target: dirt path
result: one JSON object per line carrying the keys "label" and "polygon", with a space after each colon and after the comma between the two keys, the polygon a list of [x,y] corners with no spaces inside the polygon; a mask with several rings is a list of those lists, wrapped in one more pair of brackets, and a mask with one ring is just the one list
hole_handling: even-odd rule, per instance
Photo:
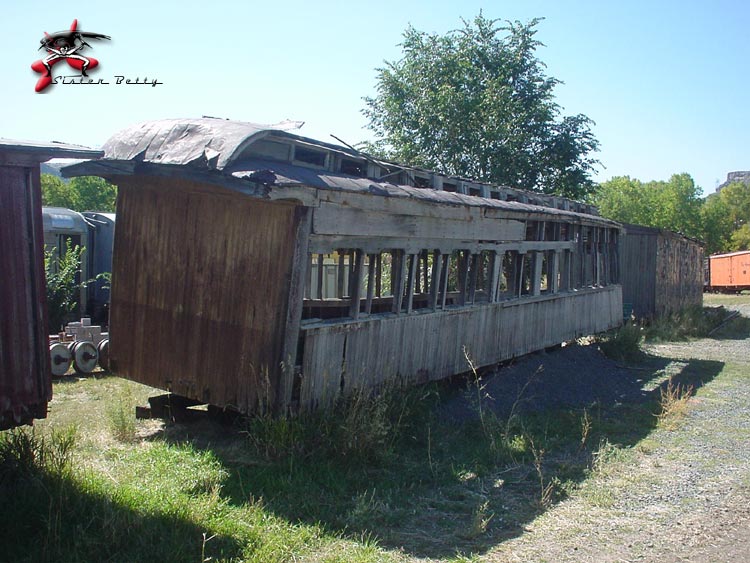
{"label": "dirt path", "polygon": [[[678,370],[688,359],[707,360],[722,368],[717,376],[706,382],[690,401],[686,415],[675,429],[659,428],[608,466],[607,470],[597,472],[573,495],[532,522],[521,536],[499,545],[479,560],[498,562],[532,561],[537,562],[618,562],[653,561],[705,563],[723,561],[734,563],[750,561],[750,336],[733,332],[701,340],[648,346],[649,353],[671,360],[666,370]],[[745,317],[750,317],[750,305],[735,306]]]}

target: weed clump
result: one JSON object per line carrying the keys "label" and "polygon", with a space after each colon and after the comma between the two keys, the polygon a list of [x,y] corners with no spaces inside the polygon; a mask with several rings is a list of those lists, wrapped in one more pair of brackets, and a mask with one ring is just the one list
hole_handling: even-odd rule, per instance
{"label": "weed clump", "polygon": [[632,362],[640,360],[642,356],[642,352],[640,346],[643,340],[643,335],[642,328],[636,324],[629,322],[618,329],[606,333],[597,337],[597,341],[600,349],[607,357],[616,361]]}
{"label": "weed clump", "polygon": [[646,327],[644,333],[646,340],[653,342],[683,341],[692,338],[700,338],[707,337],[712,330],[717,327],[724,321],[728,314],[727,310],[723,306],[715,307],[692,306],[672,314],[655,320]]}
{"label": "weed clump", "polygon": [[135,441],[136,435],[135,406],[135,400],[131,391],[123,391],[114,400],[107,404],[106,413],[107,424],[111,434],[118,441],[127,443]]}
{"label": "weed clump", "polygon": [[20,429],[14,429],[0,435],[0,486],[20,480],[38,479],[48,474],[59,477],[68,473],[76,438],[75,428],[70,427],[66,429],[53,431],[48,438],[34,430]]}
{"label": "weed clump", "polygon": [[340,398],[332,408],[327,411],[305,413],[290,417],[276,417],[268,413],[255,416],[247,420],[244,431],[251,446],[261,457],[271,460],[291,458],[312,458],[317,457],[332,458],[349,463],[375,463],[383,461],[393,454],[399,441],[415,421],[422,406],[434,394],[431,390],[407,388],[392,382],[376,392],[372,390],[358,390],[346,397]]}
{"label": "weed clump", "polygon": [[660,425],[669,430],[675,429],[679,420],[685,416],[688,407],[688,403],[694,392],[694,387],[691,385],[683,385],[674,382],[673,378],[670,378],[665,386],[660,389],[660,411],[657,416]]}

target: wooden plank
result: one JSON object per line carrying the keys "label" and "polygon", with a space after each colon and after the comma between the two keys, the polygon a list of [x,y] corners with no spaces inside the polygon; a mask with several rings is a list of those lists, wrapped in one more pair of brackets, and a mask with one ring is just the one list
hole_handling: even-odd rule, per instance
{"label": "wooden plank", "polygon": [[[312,290],[312,267],[310,267],[309,274],[306,279],[305,284],[305,293],[304,295],[306,299],[313,299]],[[308,264],[312,265],[313,258],[312,254],[308,253],[307,260],[308,258]],[[308,241],[309,243],[309,236]]]}
{"label": "wooden plank", "polygon": [[[612,224],[612,222],[597,216],[588,215],[578,211],[567,211],[544,206],[542,200],[546,197],[533,196],[539,201],[534,208],[519,208],[494,201],[488,202],[479,199],[463,200],[448,203],[434,198],[431,190],[418,190],[419,198],[406,193],[384,197],[376,194],[342,190],[327,190],[319,189],[315,191],[321,204],[332,204],[364,210],[368,212],[382,212],[387,214],[412,216],[475,222],[485,220],[510,219],[518,221],[535,220],[563,221],[595,225]],[[527,193],[520,190],[515,190],[516,200],[523,203],[529,199]],[[270,197],[282,197],[275,192],[282,194],[283,190],[294,191],[294,188],[272,188]],[[571,203],[580,208],[581,204]],[[437,196],[444,198],[444,193]]]}
{"label": "wooden plank", "polygon": [[601,229],[597,228],[592,229],[594,238],[593,242],[594,256],[594,279],[593,281],[595,286],[599,286],[603,285],[603,276],[601,260]]}
{"label": "wooden plank", "polygon": [[571,252],[567,250],[560,251],[560,284],[559,291],[569,291],[571,287],[570,285],[571,265]]}
{"label": "wooden plank", "polygon": [[537,296],[541,294],[541,281],[543,265],[543,252],[534,252],[531,256],[531,293],[533,296]]}
{"label": "wooden plank", "polygon": [[[306,357],[309,343],[313,345],[315,358],[305,362],[305,369],[318,369],[326,378],[310,373],[310,378],[322,389],[325,381],[345,381],[344,393],[357,389],[368,389],[397,376],[407,384],[439,379],[468,369],[461,348],[468,343],[472,359],[480,366],[489,365],[587,334],[598,332],[620,325],[622,313],[621,289],[617,285],[602,289],[590,289],[563,294],[528,297],[520,300],[409,315],[387,316],[345,323],[343,327],[322,323],[304,328]],[[502,327],[517,327],[513,331]],[[303,382],[309,378],[305,371]],[[326,348],[329,353],[319,353]]]}
{"label": "wooden plank", "polygon": [[323,288],[324,282],[324,255],[321,253],[317,253],[317,299],[324,299],[324,292]]}
{"label": "wooden plank", "polygon": [[371,314],[372,308],[372,303],[375,290],[375,272],[377,255],[373,254],[368,254],[368,277],[367,292],[365,312],[367,315]]}
{"label": "wooden plank", "polygon": [[552,293],[558,293],[560,289],[560,285],[559,281],[560,275],[560,251],[552,251],[549,253],[548,282],[548,290]]}
{"label": "wooden plank", "polygon": [[432,281],[432,284],[430,288],[430,306],[433,311],[437,310],[440,292],[443,258],[440,251],[436,250],[433,254]]}
{"label": "wooden plank", "polygon": [[443,256],[442,278],[441,297],[441,309],[445,309],[446,305],[447,294],[449,273],[450,271],[451,257],[450,253]]}
{"label": "wooden plank", "polygon": [[407,291],[407,299],[406,312],[411,314],[413,306],[413,300],[416,280],[418,275],[417,268],[419,261],[419,255],[415,254],[411,254],[409,257],[409,268],[406,293]]}
{"label": "wooden plank", "polygon": [[498,301],[499,293],[499,288],[503,254],[500,254],[493,250],[491,254],[490,267],[489,294],[489,302],[493,303]]}
{"label": "wooden plank", "polygon": [[526,256],[524,253],[518,253],[515,257],[514,264],[515,262],[514,275],[514,296],[520,298],[523,292],[524,272]]}
{"label": "wooden plank", "polygon": [[513,250],[519,251],[558,250],[575,248],[575,243],[570,241],[522,241],[500,242],[459,240],[392,237],[369,237],[326,235],[319,235],[313,234],[309,246],[310,252],[327,254],[338,248],[360,248],[367,253],[378,253],[391,250],[395,248],[404,250],[408,253],[416,253],[426,250],[440,249],[443,254],[459,250],[468,250],[473,253],[478,253],[484,251],[494,251],[501,252]]}
{"label": "wooden plank", "polygon": [[470,259],[471,269],[469,276],[467,298],[469,303],[474,304],[476,295],[476,291],[478,272],[481,254],[470,254],[467,262],[468,264]]}
{"label": "wooden plank", "polygon": [[337,291],[336,298],[343,299],[345,295],[344,293],[345,283],[345,254],[342,249],[338,249],[337,280]]}
{"label": "wooden plank", "polygon": [[378,298],[382,296],[382,254],[378,253],[377,255],[376,268],[376,285],[375,294]]}
{"label": "wooden plank", "polygon": [[459,220],[390,213],[359,209],[323,202],[315,211],[313,224],[315,234],[378,237],[396,236],[421,238],[518,241],[524,239],[524,227],[522,222],[508,219],[486,219],[479,214],[469,220]]}
{"label": "wooden plank", "polygon": [[470,251],[460,250],[457,253],[457,272],[456,277],[458,296],[458,304],[463,306],[466,302],[466,294],[468,279],[468,262],[465,254]]}
{"label": "wooden plank", "polygon": [[286,323],[282,348],[282,365],[277,386],[274,408],[277,413],[281,414],[285,413],[292,403],[292,395],[294,386],[295,368],[297,361],[297,353],[306,281],[310,278],[309,271],[310,260],[307,249],[311,227],[312,212],[309,208],[298,206],[295,210],[296,233],[292,261],[291,276],[289,282],[289,290]]}
{"label": "wooden plank", "polygon": [[364,278],[364,251],[357,249],[353,255],[355,260],[351,260],[354,264],[352,273],[350,278],[354,280],[351,292],[351,299],[349,312],[349,316],[355,319],[359,318],[360,306],[361,290]]}
{"label": "wooden plank", "polygon": [[393,304],[393,312],[400,314],[402,310],[403,306],[407,272],[406,261],[406,256],[404,252],[399,250],[394,250],[393,257],[394,255],[393,278],[394,281],[393,286],[394,297]]}

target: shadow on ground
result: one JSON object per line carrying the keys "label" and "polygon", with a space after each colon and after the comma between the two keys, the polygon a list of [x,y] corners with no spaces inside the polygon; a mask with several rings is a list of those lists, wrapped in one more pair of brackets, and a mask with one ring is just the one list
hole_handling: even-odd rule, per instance
{"label": "shadow on ground", "polygon": [[[222,491],[234,505],[241,505],[252,499],[263,498],[266,508],[292,523],[320,524],[333,533],[358,538],[371,533],[383,548],[400,549],[412,556],[446,559],[461,553],[481,554],[501,542],[522,534],[531,520],[561,500],[589,476],[592,457],[602,442],[629,449],[656,429],[662,391],[670,382],[695,392],[721,372],[724,364],[716,361],[680,360],[650,356],[637,365],[623,366],[604,357],[595,345],[572,346],[527,357],[481,376],[481,380],[424,392],[435,397],[428,410],[416,418],[385,456],[359,459],[305,453],[267,458],[252,452],[242,428],[228,428],[209,421],[168,425],[157,438],[212,450],[231,474]],[[512,443],[499,455],[492,445],[513,426],[519,452],[514,456]],[[581,430],[587,419],[589,431]]]}

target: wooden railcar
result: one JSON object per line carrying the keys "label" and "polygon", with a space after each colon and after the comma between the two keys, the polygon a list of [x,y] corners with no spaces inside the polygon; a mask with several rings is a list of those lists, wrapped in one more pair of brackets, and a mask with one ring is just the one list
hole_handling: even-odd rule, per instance
{"label": "wooden railcar", "polygon": [[700,242],[667,230],[637,225],[625,224],[625,235],[621,241],[622,280],[623,301],[626,309],[639,319],[651,319],[668,315],[690,306],[698,306],[702,305],[703,281],[703,248]]}
{"label": "wooden railcar", "polygon": [[99,156],[101,152],[70,145],[37,143],[0,139],[0,273],[0,412],[0,430],[31,423],[34,419],[46,417],[47,406],[52,394],[47,335],[47,318],[43,248],[41,193],[39,163],[55,157],[88,158]]}
{"label": "wooden railcar", "polygon": [[565,199],[483,184],[372,159],[350,149],[251,124],[204,118],[143,123],[118,133],[105,144],[105,158],[64,169],[66,175],[97,174],[119,185],[110,316],[111,368],[119,375],[194,399],[247,412],[270,408],[280,412],[326,407],[343,394],[396,378],[414,384],[468,371],[464,350],[478,365],[486,365],[620,325],[622,317],[622,296],[619,276],[620,225],[597,216],[594,208]]}
{"label": "wooden railcar", "polygon": [[736,293],[745,290],[750,290],[750,251],[740,251],[731,253],[713,255],[708,258],[708,290],[719,292],[732,292]]}

